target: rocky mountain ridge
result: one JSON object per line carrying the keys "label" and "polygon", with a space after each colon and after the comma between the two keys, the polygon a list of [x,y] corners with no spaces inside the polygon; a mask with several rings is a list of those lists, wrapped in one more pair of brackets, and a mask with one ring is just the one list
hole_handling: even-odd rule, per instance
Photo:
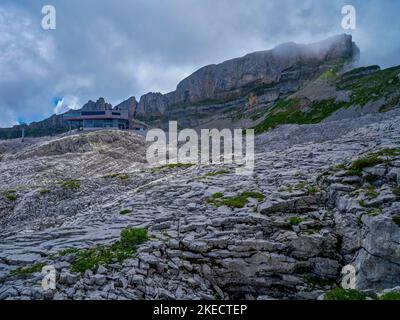
{"label": "rocky mountain ridge", "polygon": [[[244,101],[248,100],[253,94],[262,91],[268,91],[267,101],[274,101],[282,95],[296,92],[306,83],[328,69],[332,68],[341,69],[351,65],[358,59],[360,52],[350,35],[339,35],[320,42],[307,45],[291,43],[283,44],[271,50],[256,52],[218,64],[206,66],[198,70],[179,83],[175,91],[165,94],[151,92],[142,96],[138,102],[135,97],[131,97],[115,107],[117,109],[128,109],[132,117],[157,125],[164,125],[168,119],[175,120],[182,115],[192,121],[184,121],[181,125],[188,124],[194,126],[203,123],[202,118],[195,115],[196,112],[207,113],[210,106],[211,110],[226,110],[226,104],[237,111],[241,109]],[[32,131],[37,130],[36,135],[41,135],[40,130],[48,129],[49,133],[53,128],[58,133],[66,130],[67,126],[63,123],[62,115],[55,115],[50,118],[40,122],[34,123],[26,127],[27,135],[33,135]],[[82,109],[105,108],[113,108],[101,98],[97,102],[90,101],[84,105]],[[3,129],[3,137],[8,132],[10,137],[17,137],[21,126],[15,126],[12,131]],[[10,134],[17,131],[17,136]]]}

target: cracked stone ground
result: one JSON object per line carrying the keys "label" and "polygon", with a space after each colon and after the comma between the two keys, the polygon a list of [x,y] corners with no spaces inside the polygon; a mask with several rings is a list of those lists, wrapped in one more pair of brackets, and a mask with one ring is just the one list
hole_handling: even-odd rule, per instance
{"label": "cracked stone ground", "polygon": [[[377,151],[400,148],[400,118],[395,113],[376,121],[348,122],[355,129],[324,142],[317,142],[304,138],[302,143],[283,139],[270,143],[268,134],[256,139],[256,157],[254,174],[250,176],[236,176],[235,165],[150,168],[145,163],[145,144],[140,136],[119,132],[100,132],[71,137],[28,140],[22,150],[15,141],[1,144],[0,254],[0,299],[222,299],[226,298],[255,299],[316,299],[338,283],[342,266],[352,263],[358,271],[357,288],[377,291],[397,287],[400,279],[400,229],[396,221],[400,211],[400,154],[393,152],[355,175],[349,174],[349,167],[354,160]],[[147,228],[150,239],[137,247],[137,253],[122,262],[115,262],[80,273],[71,272],[77,253],[58,255],[63,250],[71,248],[83,249],[112,244],[119,239],[121,229],[132,228]],[[43,275],[35,270],[30,273],[12,272],[39,263],[53,265],[58,273],[56,290],[45,290],[40,286]],[[274,131],[273,136],[284,130],[303,130],[296,126],[285,126]],[[69,188],[64,182],[79,179],[79,186]],[[304,127],[304,131],[318,133],[319,125]],[[232,205],[241,195],[242,203]]]}

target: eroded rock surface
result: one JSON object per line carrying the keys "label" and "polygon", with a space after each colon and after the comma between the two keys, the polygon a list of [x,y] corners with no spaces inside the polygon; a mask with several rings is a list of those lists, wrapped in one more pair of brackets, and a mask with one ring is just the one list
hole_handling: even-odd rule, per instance
{"label": "eroded rock surface", "polygon": [[[254,175],[237,177],[234,166],[199,166],[175,168],[148,168],[144,161],[144,145],[139,136],[114,138],[118,141],[137,142],[134,148],[107,142],[100,138],[88,149],[62,154],[46,154],[44,145],[51,146],[60,139],[31,141],[26,150],[17,151],[9,146],[2,150],[0,214],[1,231],[0,248],[0,299],[223,299],[227,298],[254,299],[316,299],[340,280],[342,266],[352,264],[357,270],[357,289],[381,290],[395,287],[400,281],[400,228],[398,224],[400,213],[400,155],[395,151],[400,149],[399,116],[389,116],[378,120],[354,122],[352,131],[346,130],[324,142],[294,141],[285,145],[285,137],[268,147],[268,135],[260,136],[256,146],[257,150]],[[102,266],[95,272],[74,273],[70,270],[77,253],[58,256],[59,251],[70,248],[84,249],[117,242],[121,230],[130,227],[148,228],[150,239],[139,246],[136,254],[123,262]],[[58,273],[56,290],[42,290],[43,273],[13,275],[12,271],[19,267],[30,266],[39,263],[53,265]],[[248,191],[264,195],[264,200],[249,197],[243,206],[230,207],[209,200],[218,192],[224,199],[231,199]],[[349,169],[353,161],[377,151],[388,149],[392,152],[355,174]],[[68,188],[61,182],[79,178],[80,187]],[[88,136],[70,138],[92,141]],[[305,132],[311,132],[313,126],[306,126]],[[299,140],[302,126],[296,132]],[[130,213],[120,214],[126,208]]]}

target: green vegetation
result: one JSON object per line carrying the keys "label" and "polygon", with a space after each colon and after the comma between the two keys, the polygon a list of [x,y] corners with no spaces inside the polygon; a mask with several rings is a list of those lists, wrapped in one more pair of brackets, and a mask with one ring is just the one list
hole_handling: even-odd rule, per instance
{"label": "green vegetation", "polygon": [[[349,105],[359,105],[363,106],[371,101],[375,101],[383,97],[387,98],[391,94],[397,91],[399,86],[400,80],[397,75],[400,73],[400,66],[396,67],[390,68],[384,70],[378,71],[366,76],[357,76],[349,77],[350,73],[344,74],[341,81],[337,84],[337,89],[342,90],[352,90]],[[361,70],[357,69],[352,71],[354,75]]]}
{"label": "green vegetation", "polygon": [[169,164],[163,165],[155,169],[161,170],[168,169],[184,168],[188,168],[194,166],[194,164],[186,163],[171,163],[173,164]]}
{"label": "green vegetation", "polygon": [[366,190],[365,195],[370,198],[375,198],[379,195],[378,194],[373,186],[371,186]]}
{"label": "green vegetation", "polygon": [[325,294],[325,300],[365,300],[367,296],[367,295],[363,293],[353,289],[346,289],[348,290],[341,288],[336,288],[331,290]]}
{"label": "green vegetation", "polygon": [[256,135],[282,124],[314,124],[320,122],[337,110],[346,106],[346,102],[339,102],[333,99],[317,101],[303,110],[301,107],[301,99],[289,99],[287,100],[280,100],[275,104],[273,108],[268,111],[265,119],[256,126],[254,128]]}
{"label": "green vegetation", "polygon": [[383,162],[382,161],[379,157],[373,155],[369,155],[369,156],[364,157],[354,161],[351,166],[350,170],[360,174],[364,168],[371,167],[379,164]]}
{"label": "green vegetation", "polygon": [[225,198],[224,197],[223,193],[219,192],[212,194],[212,196],[206,201],[209,203],[214,205],[218,207],[224,205],[225,205],[232,208],[243,208],[248,202],[250,197],[251,198],[256,199],[260,201],[264,201],[265,197],[264,195],[258,192],[244,192],[238,196]]}
{"label": "green vegetation", "polygon": [[75,254],[79,252],[79,249],[71,247],[72,248],[68,248],[63,250],[58,253],[59,256],[65,256],[69,254]]}
{"label": "green vegetation", "polygon": [[[313,185],[306,185],[306,183],[304,182],[300,182],[294,187],[297,189],[305,191],[309,194],[314,194],[318,192],[319,190],[317,186]],[[291,192],[293,192],[293,188],[291,186],[290,188]]]}
{"label": "green vegetation", "polygon": [[400,156],[400,148],[385,148],[387,149],[383,149],[372,154],[379,156],[386,157],[391,157]]}
{"label": "green vegetation", "polygon": [[377,181],[379,177],[376,175],[367,175],[366,177],[365,175],[365,179],[368,183],[372,184]]}
{"label": "green vegetation", "polygon": [[222,175],[230,173],[230,171],[226,170],[219,170],[217,171],[211,172],[206,174],[205,176],[210,177],[216,176],[218,175]]}
{"label": "green vegetation", "polygon": [[392,221],[400,227],[400,217],[398,214],[396,217],[395,215],[392,219]]}
{"label": "green vegetation", "polygon": [[[346,166],[345,164],[339,164],[330,168],[326,171],[322,173],[318,176],[317,180],[319,180],[323,177],[341,170],[346,170],[344,176],[361,176],[363,168],[371,167],[380,164],[387,163],[389,160],[389,158],[400,156],[400,148],[387,148],[379,151],[368,154],[363,156],[356,160],[352,162],[350,166]],[[379,178],[374,175],[367,175],[365,178],[366,181],[372,184]]]}
{"label": "green vegetation", "polygon": [[352,163],[348,172],[348,175],[356,175],[360,176],[362,174],[362,170],[365,168],[374,166],[380,164],[385,163],[389,160],[386,159],[389,157],[399,156],[400,154],[400,149],[396,148],[392,148],[394,149],[384,149],[377,152],[371,153],[354,161]]}
{"label": "green vegetation", "polygon": [[334,171],[335,172],[339,171],[344,170],[346,169],[346,165],[344,164],[338,164],[336,165],[331,168],[330,167],[330,171]]}
{"label": "green vegetation", "polygon": [[78,252],[75,260],[72,265],[71,271],[76,272],[83,272],[89,269],[96,272],[100,265],[107,265],[116,262],[121,262],[134,254],[136,250],[136,246],[141,244],[148,240],[148,234],[146,229],[140,228],[131,228],[122,230],[120,236],[120,240],[110,246],[99,246],[80,251]]}
{"label": "green vegetation", "polygon": [[128,214],[132,212],[130,209],[124,209],[120,211],[120,215],[124,215]]}
{"label": "green vegetation", "polygon": [[296,186],[297,189],[304,189],[305,187],[305,182],[299,182]]}
{"label": "green vegetation", "polygon": [[366,72],[373,72],[380,71],[380,67],[377,65],[370,65],[372,66],[360,67],[356,68],[346,72],[342,76],[343,79],[349,79],[354,78],[356,79],[361,76],[359,75]]}
{"label": "green vegetation", "polygon": [[39,193],[42,195],[45,195],[51,192],[50,191],[49,189],[41,189],[40,191],[39,189]]}
{"label": "green vegetation", "polygon": [[80,188],[81,187],[81,183],[79,179],[73,179],[65,181],[64,181],[60,183],[61,187],[66,190],[75,190]]}
{"label": "green vegetation", "polygon": [[306,187],[306,192],[307,190],[308,194],[314,194],[318,192],[319,191],[318,187],[317,187],[313,185],[310,185]]}
{"label": "green vegetation", "polygon": [[130,229],[125,229],[121,231],[120,237],[121,245],[126,247],[129,246],[133,246],[141,244],[148,240],[148,234],[147,229],[141,228],[128,228]]}
{"label": "green vegetation", "polygon": [[41,272],[42,268],[46,265],[43,263],[36,263],[28,267],[19,267],[15,269],[10,272],[11,275],[27,275],[32,274],[37,272]]}
{"label": "green vegetation", "polygon": [[361,176],[362,174],[361,170],[351,169],[350,169],[346,171],[345,176],[351,176],[349,177],[357,176]]}
{"label": "green vegetation", "polygon": [[400,188],[392,188],[392,193],[396,196],[400,197]]}
{"label": "green vegetation", "polygon": [[16,190],[8,190],[3,193],[3,194],[6,199],[10,201],[14,201],[13,202],[17,200],[18,196],[16,193]]}
{"label": "green vegetation", "polygon": [[218,192],[214,193],[211,197],[211,199],[216,199],[221,198],[225,195],[221,192]]}
{"label": "green vegetation", "polygon": [[320,79],[322,80],[326,80],[331,81],[336,79],[337,77],[337,75],[335,71],[331,69],[330,69],[326,71],[322,74],[321,73]]}
{"label": "green vegetation", "polygon": [[298,217],[291,217],[288,221],[291,225],[296,226],[300,224],[303,220],[302,218]]}
{"label": "green vegetation", "polygon": [[374,217],[380,215],[382,213],[382,209],[378,208],[372,208],[374,209],[369,209],[367,212],[368,215],[372,217]]}
{"label": "green vegetation", "polygon": [[116,173],[110,173],[112,174],[108,174],[102,177],[105,179],[113,179],[118,178],[122,180],[127,180],[129,179],[129,175],[128,174]]}
{"label": "green vegetation", "polygon": [[[342,108],[347,108],[353,105],[364,105],[371,101],[375,101],[381,98],[386,98],[385,104],[380,111],[383,112],[389,110],[396,106],[400,101],[400,95],[392,95],[398,91],[400,80],[398,76],[400,72],[400,66],[379,71],[376,65],[362,69],[360,68],[351,71],[343,75],[337,83],[337,90],[347,90],[351,91],[350,101],[336,101],[336,99],[332,99],[316,101],[309,105],[304,105],[300,99],[281,99],[270,109],[266,111],[266,115],[264,120],[254,127],[256,135],[262,133],[274,128],[279,125],[286,124],[314,124],[322,121],[336,111]],[[328,70],[321,75],[319,79],[330,80],[334,80],[338,77],[334,70]],[[376,71],[371,74],[365,75],[368,71]],[[256,113],[253,120],[262,114]]]}
{"label": "green vegetation", "polygon": [[380,107],[379,112],[381,112],[381,113],[389,111],[393,109],[400,104],[400,95],[396,95],[398,96],[395,96],[386,100],[384,105]]}
{"label": "green vegetation", "polygon": [[379,297],[379,300],[400,300],[400,291],[396,291],[392,292],[386,293]]}

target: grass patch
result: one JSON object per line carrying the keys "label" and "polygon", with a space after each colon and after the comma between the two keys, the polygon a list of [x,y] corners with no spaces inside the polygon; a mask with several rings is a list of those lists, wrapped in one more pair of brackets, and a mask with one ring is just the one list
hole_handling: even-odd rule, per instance
{"label": "grass patch", "polygon": [[389,149],[384,149],[367,155],[360,158],[352,162],[351,166],[348,173],[354,175],[361,175],[363,169],[365,168],[374,166],[380,164],[385,163],[389,160],[387,158],[398,156],[400,155],[400,148],[387,148]]}
{"label": "grass patch", "polygon": [[62,257],[67,255],[70,254],[75,254],[79,252],[79,249],[71,247],[72,248],[68,248],[63,250],[58,253],[58,255]]}
{"label": "grass patch", "polygon": [[258,134],[265,132],[272,128],[272,129],[279,125],[286,124],[312,124],[319,123],[334,112],[339,109],[346,106],[346,102],[339,102],[334,99],[316,101],[302,111],[300,99],[289,99],[287,100],[280,100],[268,111],[265,119],[254,127],[255,133]]}
{"label": "grass patch", "polygon": [[214,193],[211,197],[211,199],[218,199],[223,197],[225,195],[221,192],[218,192]]}
{"label": "grass patch", "polygon": [[396,96],[391,98],[390,98],[386,100],[384,105],[380,107],[379,112],[382,113],[389,111],[393,109],[400,104],[400,96]]}
{"label": "grass patch", "polygon": [[207,201],[209,203],[214,205],[218,207],[221,206],[225,205],[232,208],[243,208],[248,202],[250,197],[251,198],[256,199],[260,201],[264,201],[265,197],[264,195],[258,192],[244,192],[238,196],[234,197],[225,198],[223,197],[223,193],[219,192],[218,193],[214,193]]}
{"label": "grass patch", "polygon": [[306,192],[307,190],[308,194],[314,194],[318,192],[319,191],[318,187],[317,187],[313,185],[310,185],[306,187]]}
{"label": "grass patch", "polygon": [[129,175],[128,174],[116,173],[110,173],[112,174],[108,174],[102,177],[105,179],[114,179],[118,178],[122,180],[127,180],[129,179]]}
{"label": "grass patch", "polygon": [[67,180],[60,183],[61,187],[65,190],[76,190],[80,188],[81,187],[81,183],[79,179],[70,179],[72,180]]}
{"label": "grass patch", "polygon": [[348,73],[344,75],[344,80],[340,81],[336,87],[340,90],[351,90],[350,105],[359,105],[363,106],[372,101],[376,101],[383,97],[387,97],[396,92],[398,89],[400,81],[397,76],[400,71],[400,66],[395,67],[375,72],[372,74],[365,76],[345,77],[350,74]]}
{"label": "grass patch", "polygon": [[8,190],[3,193],[5,194],[3,194],[6,199],[10,201],[14,202],[18,199],[18,195],[16,194],[16,190]]}
{"label": "grass patch", "polygon": [[378,194],[374,187],[372,186],[371,186],[366,190],[365,194],[366,196],[372,199],[377,197],[378,195]]}
{"label": "grass patch", "polygon": [[392,193],[396,196],[400,197],[400,188],[392,188]]}
{"label": "grass patch", "polygon": [[169,169],[184,168],[188,168],[194,166],[194,164],[186,163],[171,163],[173,164],[169,164],[163,165],[162,166],[155,168],[159,170]]}
{"label": "grass patch", "polygon": [[146,229],[142,228],[131,228],[122,230],[120,236],[120,240],[110,246],[98,246],[84,250],[78,252],[75,260],[72,265],[71,272],[84,272],[89,269],[96,272],[100,265],[107,265],[116,262],[122,262],[133,255],[136,251],[136,246],[141,244],[148,240],[148,234]]}
{"label": "grass patch", "polygon": [[328,171],[334,172],[338,172],[339,171],[344,170],[346,169],[346,165],[342,163],[335,165],[329,168]]}
{"label": "grass patch", "polygon": [[400,217],[398,214],[396,217],[395,215],[392,219],[392,220],[396,225],[400,227]]}
{"label": "grass patch", "polygon": [[39,191],[40,195],[45,195],[50,193],[50,190],[48,189],[42,189]]}
{"label": "grass patch", "polygon": [[296,186],[297,189],[304,189],[305,187],[305,183],[303,182],[299,182]]}
{"label": "grass patch", "polygon": [[400,291],[396,291],[392,292],[386,293],[379,297],[378,299],[381,300],[400,300]]}
{"label": "grass patch", "polygon": [[362,171],[358,169],[350,169],[345,172],[345,176],[349,177],[360,176],[362,175]]}
{"label": "grass patch", "polygon": [[[318,192],[320,190],[314,185],[306,185],[306,183],[304,182],[298,182],[300,183],[296,184],[295,188],[301,190],[305,191],[309,194],[314,194]],[[293,192],[293,188],[291,186],[289,192]]]}
{"label": "grass patch", "polygon": [[302,218],[298,217],[291,217],[288,221],[292,226],[296,226],[300,224],[303,220]]}
{"label": "grass patch", "polygon": [[391,157],[400,156],[400,148],[386,148],[374,153],[374,155],[381,156]]}
{"label": "grass patch", "polygon": [[375,183],[379,178],[377,175],[369,175],[365,176],[366,183],[367,182],[371,184]]}
{"label": "grass patch", "polygon": [[336,288],[331,290],[325,294],[325,300],[365,300],[367,296],[363,293],[353,289],[346,289],[348,290],[341,288]]}
{"label": "grass patch", "polygon": [[372,217],[374,217],[380,215],[382,213],[382,209],[376,208],[375,209],[371,209],[367,211],[367,214]]}
{"label": "grass patch", "polygon": [[320,75],[319,79],[324,80],[331,81],[336,79],[337,77],[337,75],[335,71],[331,69],[329,70],[328,70],[321,74],[321,77]]}
{"label": "grass patch", "polygon": [[120,215],[124,215],[128,214],[132,212],[130,209],[124,209],[120,211]]}
{"label": "grass patch", "polygon": [[364,168],[371,167],[382,163],[382,161],[378,156],[372,155],[368,155],[368,156],[361,158],[357,160],[353,161],[352,165],[350,169],[351,171],[361,173]]}
{"label": "grass patch", "polygon": [[43,263],[36,263],[28,267],[19,267],[15,269],[10,272],[11,275],[27,275],[39,272],[43,271],[42,270],[42,268],[46,265]]}
{"label": "grass patch", "polygon": [[226,170],[220,170],[216,171],[205,174],[206,177],[212,177],[220,175],[222,175],[230,173],[230,171]]}
{"label": "grass patch", "polygon": [[[300,99],[280,99],[271,109],[266,112],[266,116],[264,120],[254,127],[256,135],[282,124],[312,124],[319,123],[336,111],[342,108],[347,108],[353,105],[364,105],[371,101],[376,101],[383,97],[387,100],[386,107],[382,111],[389,109],[398,104],[399,100],[398,96],[394,97],[390,96],[397,92],[400,82],[398,75],[400,71],[400,66],[378,71],[375,66],[364,68],[364,70],[360,69],[346,73],[342,76],[341,80],[337,82],[337,90],[351,90],[350,101],[336,101],[335,98],[326,100],[316,101],[302,109]],[[327,80],[335,80],[337,76],[334,70],[327,70],[319,78]],[[365,74],[370,69],[377,72]]]}
{"label": "grass patch", "polygon": [[146,229],[142,228],[128,228],[130,229],[125,229],[121,231],[120,237],[121,245],[124,246],[133,246],[141,244],[148,240],[148,233]]}

